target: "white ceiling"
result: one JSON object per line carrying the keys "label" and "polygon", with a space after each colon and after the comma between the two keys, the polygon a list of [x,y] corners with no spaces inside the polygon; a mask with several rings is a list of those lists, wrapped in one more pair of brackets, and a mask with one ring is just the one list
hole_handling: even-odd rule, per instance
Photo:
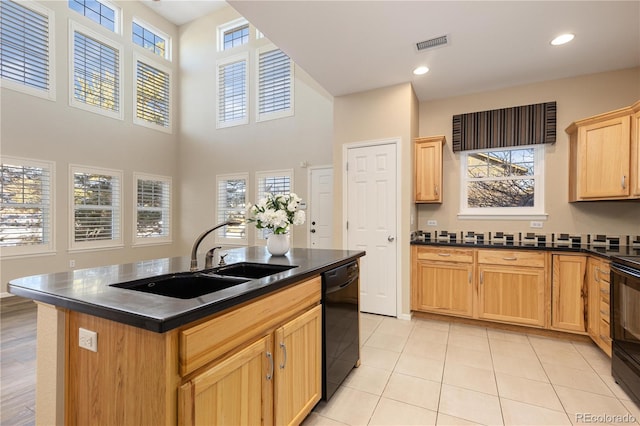
{"label": "white ceiling", "polygon": [[[449,97],[535,82],[640,66],[640,1],[325,1],[269,1],[230,0],[229,4],[261,31],[334,96],[343,95],[410,81],[420,101]],[[151,6],[178,3],[182,12],[203,8],[207,6],[219,7],[220,1],[180,1],[162,0]],[[450,45],[420,52],[416,50],[415,43],[445,34],[450,38]],[[552,38],[563,32],[576,33],[576,39],[567,45],[555,47],[548,44]],[[430,72],[422,76],[414,76],[411,71],[418,65],[428,65]],[[186,18],[184,12],[179,19],[183,22],[197,15]],[[173,21],[178,17],[172,13],[167,17]]]}

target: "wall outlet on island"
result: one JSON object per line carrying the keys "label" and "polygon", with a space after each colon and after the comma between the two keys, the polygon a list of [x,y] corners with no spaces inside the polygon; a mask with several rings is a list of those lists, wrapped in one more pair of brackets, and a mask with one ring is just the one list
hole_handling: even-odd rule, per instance
{"label": "wall outlet on island", "polygon": [[79,347],[95,352],[97,352],[97,332],[96,332],[79,327]]}
{"label": "wall outlet on island", "polygon": [[530,223],[530,227],[533,228],[543,228],[543,222],[537,221],[531,221]]}
{"label": "wall outlet on island", "polygon": [[427,222],[427,226],[437,226],[437,220],[428,220]]}

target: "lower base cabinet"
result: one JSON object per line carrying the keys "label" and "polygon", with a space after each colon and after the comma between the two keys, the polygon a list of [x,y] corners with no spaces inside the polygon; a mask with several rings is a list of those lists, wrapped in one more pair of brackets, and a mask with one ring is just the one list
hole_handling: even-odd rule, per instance
{"label": "lower base cabinet", "polygon": [[586,276],[588,299],[587,332],[593,341],[606,353],[611,357],[610,316],[610,266],[609,262],[593,258],[589,258],[587,262],[587,274]]}

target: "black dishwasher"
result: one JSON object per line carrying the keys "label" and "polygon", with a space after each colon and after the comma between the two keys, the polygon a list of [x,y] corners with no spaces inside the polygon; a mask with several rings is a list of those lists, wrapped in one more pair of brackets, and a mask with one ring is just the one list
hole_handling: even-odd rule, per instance
{"label": "black dishwasher", "polygon": [[343,381],[358,362],[359,358],[359,313],[358,302],[359,294],[358,283],[359,271],[357,262],[353,262],[326,272],[322,274],[322,293],[323,297],[322,308],[323,319],[322,323],[323,337],[323,385],[322,400],[329,400]]}

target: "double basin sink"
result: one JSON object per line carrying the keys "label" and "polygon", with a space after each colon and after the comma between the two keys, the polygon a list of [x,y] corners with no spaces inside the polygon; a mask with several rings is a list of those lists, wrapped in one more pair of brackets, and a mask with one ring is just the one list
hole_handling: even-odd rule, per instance
{"label": "double basin sink", "polygon": [[198,272],[185,272],[168,274],[116,284],[110,284],[114,287],[150,293],[182,299],[190,299],[238,285],[253,280],[276,274],[297,267],[290,265],[281,265],[243,262],[238,263]]}

